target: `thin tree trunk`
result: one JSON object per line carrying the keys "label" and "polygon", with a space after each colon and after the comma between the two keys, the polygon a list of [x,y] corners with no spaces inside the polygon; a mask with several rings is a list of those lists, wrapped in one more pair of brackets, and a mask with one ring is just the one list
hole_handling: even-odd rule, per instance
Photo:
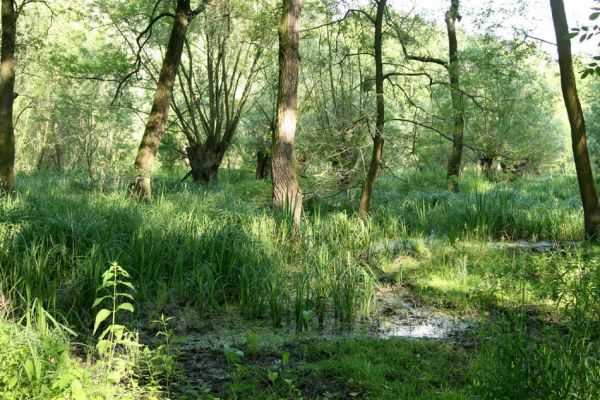
{"label": "thin tree trunk", "polygon": [[447,178],[448,190],[452,192],[459,192],[459,186],[458,182],[460,173],[463,149],[464,123],[464,110],[463,97],[460,88],[460,66],[458,62],[458,48],[456,32],[456,20],[460,21],[459,6],[459,0],[451,0],[451,5],[450,9],[446,14],[445,22],[446,22],[449,44],[449,60],[448,69],[450,80],[451,96],[453,115],[454,130],[453,135],[453,147],[449,158],[447,172]]}
{"label": "thin tree trunk", "polygon": [[584,226],[586,238],[600,240],[600,206],[590,163],[587,145],[585,121],[578,95],[573,67],[568,25],[563,0],[550,0],[558,49],[561,83],[564,100],[571,128],[572,145],[579,186],[584,212]]}
{"label": "thin tree trunk", "polygon": [[55,160],[56,168],[58,172],[62,172],[63,169],[62,150],[60,143],[55,143],[54,147],[55,153]]}
{"label": "thin tree trunk", "polygon": [[295,224],[299,224],[302,210],[302,196],[294,163],[294,147],[297,119],[297,93],[300,63],[299,44],[300,19],[302,4],[302,0],[283,0],[283,8],[281,21],[279,29],[279,80],[277,102],[277,121],[273,139],[272,164],[273,198],[274,206],[290,214],[293,218]]}
{"label": "thin tree trunk", "polygon": [[48,118],[44,124],[44,126],[41,132],[41,136],[40,141],[41,141],[38,158],[37,160],[36,167],[37,172],[41,172],[42,171],[47,147],[46,144],[47,132],[49,128],[50,124],[50,120]]}
{"label": "thin tree trunk", "polygon": [[2,0],[1,11],[2,35],[0,62],[0,194],[12,193],[14,189],[15,139],[13,121],[13,112],[15,77],[15,56],[16,34],[16,16],[14,0]]}
{"label": "thin tree trunk", "polygon": [[190,14],[190,0],[177,0],[175,18],[166,53],[163,62],[152,107],[141,143],[139,147],[135,163],[136,174],[131,186],[131,195],[139,201],[151,202],[151,176],[155,160],[165,128],[173,92],[174,85],[182,55]]}
{"label": "thin tree trunk", "polygon": [[384,94],[384,85],[383,62],[382,48],[383,36],[383,20],[386,7],[386,0],[378,0],[375,23],[375,32],[374,43],[376,76],[375,74],[376,94],[376,105],[377,111],[375,131],[373,139],[373,150],[369,170],[365,181],[362,190],[359,207],[359,214],[364,217],[368,212],[375,184],[380,167],[384,140],[385,109]]}

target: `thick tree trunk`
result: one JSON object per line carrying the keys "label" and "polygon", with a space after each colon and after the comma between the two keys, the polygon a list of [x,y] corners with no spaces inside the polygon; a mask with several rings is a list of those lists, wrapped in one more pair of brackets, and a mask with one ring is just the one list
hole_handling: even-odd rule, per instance
{"label": "thick tree trunk", "polygon": [[0,61],[0,194],[12,193],[14,189],[15,138],[14,134],[13,117],[13,112],[15,77],[15,56],[16,34],[16,16],[14,0],[2,0],[1,9],[2,37]]}
{"label": "thick tree trunk", "polygon": [[369,170],[365,181],[362,190],[359,207],[359,214],[364,217],[368,212],[375,184],[380,167],[384,140],[385,109],[384,94],[384,85],[383,62],[382,48],[383,36],[383,20],[386,7],[386,0],[378,0],[375,24],[374,48],[375,52],[375,66],[376,72],[375,76],[376,94],[376,105],[377,111],[375,131],[373,139],[373,150]]}
{"label": "thick tree trunk", "polygon": [[460,173],[463,149],[464,123],[464,112],[463,97],[460,88],[460,66],[458,62],[458,48],[456,30],[456,21],[460,20],[459,7],[459,0],[451,0],[451,6],[445,17],[449,43],[449,59],[448,70],[450,79],[451,97],[453,113],[453,122],[454,126],[453,139],[453,147],[448,161],[447,178],[448,190],[452,192],[459,192],[459,186],[458,182]]}
{"label": "thick tree trunk", "polygon": [[563,0],[550,0],[558,49],[561,83],[564,100],[571,128],[572,145],[580,192],[582,200],[584,213],[584,226],[586,238],[600,240],[600,206],[590,163],[587,145],[585,121],[578,95],[573,67],[568,25]]}
{"label": "thick tree trunk", "polygon": [[141,143],[139,147],[135,163],[136,174],[131,186],[131,195],[139,201],[151,202],[151,176],[161,139],[164,132],[172,97],[174,84],[180,63],[190,16],[190,0],[177,0],[175,18],[166,53],[164,58],[152,107]]}
{"label": "thick tree trunk", "polygon": [[294,147],[297,119],[297,93],[300,63],[299,42],[300,20],[302,4],[302,0],[283,0],[283,8],[279,32],[279,80],[277,102],[277,121],[273,139],[272,164],[273,198],[274,206],[290,214],[293,218],[295,224],[299,224],[302,210],[302,196],[294,163]]}
{"label": "thick tree trunk", "polygon": [[198,183],[205,184],[218,181],[218,174],[224,156],[224,152],[218,149],[205,148],[202,144],[195,144],[194,145],[188,146],[186,150],[193,180]]}
{"label": "thick tree trunk", "polygon": [[589,156],[588,152],[585,125],[583,113],[577,92],[577,86],[573,69],[573,58],[571,54],[571,40],[569,36],[569,27],[565,10],[565,6],[562,0],[550,0],[550,4],[558,48],[558,61],[560,68],[561,85],[571,129],[571,138],[573,146],[573,153],[583,208],[585,236],[589,239],[600,240],[600,207]]}
{"label": "thick tree trunk", "polygon": [[488,180],[492,180],[493,178],[493,166],[495,159],[495,157],[491,156],[481,156],[479,159],[479,164],[484,174]]}
{"label": "thick tree trunk", "polygon": [[271,156],[268,150],[264,149],[259,149],[256,154],[257,158],[256,176],[256,180],[260,180],[264,181],[268,178],[271,167]]}

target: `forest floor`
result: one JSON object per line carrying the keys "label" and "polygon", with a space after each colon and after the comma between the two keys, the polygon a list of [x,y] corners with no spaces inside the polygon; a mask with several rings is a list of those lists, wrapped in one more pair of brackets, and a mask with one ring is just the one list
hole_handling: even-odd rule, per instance
{"label": "forest floor", "polygon": [[[419,191],[410,190],[416,182],[381,179],[370,219],[365,222],[353,215],[354,203],[345,198],[307,198],[305,224],[297,231],[269,211],[269,183],[258,183],[242,172],[224,172],[222,182],[208,189],[183,186],[168,179],[154,181],[159,194],[153,206],[131,203],[118,182],[91,196],[83,181],[71,177],[21,177],[19,196],[3,201],[0,216],[0,362],[7,367],[0,373],[0,394],[14,398],[325,399],[509,399],[570,398],[595,399],[600,382],[600,248],[581,242],[581,214],[573,175],[537,177],[491,183],[476,174],[464,176],[462,194],[445,194],[434,182]],[[99,346],[102,330],[113,333],[105,349]],[[98,318],[102,307],[115,312],[115,320]]]}

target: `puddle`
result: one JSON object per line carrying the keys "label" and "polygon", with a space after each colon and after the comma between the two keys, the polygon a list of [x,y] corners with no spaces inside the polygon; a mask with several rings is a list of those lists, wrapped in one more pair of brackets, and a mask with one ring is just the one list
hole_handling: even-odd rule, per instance
{"label": "puddle", "polygon": [[[558,252],[578,247],[582,243],[574,241],[561,242],[543,241],[535,241],[519,240],[514,242],[496,241],[487,242],[488,244],[497,248],[502,248],[512,250],[517,250],[539,252]],[[370,249],[371,254],[390,253],[396,253],[407,250],[410,250],[413,245],[411,241],[391,240],[386,240],[372,243]],[[429,237],[427,243],[431,246],[432,237]]]}
{"label": "puddle", "polygon": [[397,293],[391,292],[380,292],[380,296],[379,300],[382,304],[385,315],[381,315],[372,321],[373,331],[375,337],[386,339],[397,337],[405,338],[424,339],[449,339],[459,337],[474,327],[473,324],[455,317],[430,311],[425,309],[416,307],[402,299]]}
{"label": "puddle", "polygon": [[578,247],[581,243],[572,241],[562,243],[545,241],[533,242],[522,240],[520,240],[513,243],[507,243],[506,247],[512,249],[527,250],[537,252],[562,251],[566,249]]}
{"label": "puddle", "polygon": [[193,332],[187,335],[177,335],[178,348],[184,352],[217,350],[222,351],[225,346],[244,346],[250,332],[271,348],[276,349],[290,343],[312,341],[331,341],[367,337],[382,339],[387,339],[396,337],[422,339],[451,339],[459,337],[467,331],[473,328],[474,324],[449,315],[439,313],[415,306],[405,300],[395,290],[382,288],[377,295],[377,312],[369,318],[347,323],[340,322],[332,318],[327,318],[323,326],[317,326],[316,322],[304,331],[297,330],[295,325],[291,320],[282,327],[273,327],[267,320],[249,321],[232,314],[214,321],[201,332]]}
{"label": "puddle", "polygon": [[443,317],[436,317],[430,316],[418,320],[412,319],[408,321],[404,319],[396,317],[381,321],[379,327],[379,337],[385,339],[396,337],[422,339],[445,339],[456,336],[464,332],[470,327],[467,323],[452,319]]}
{"label": "puddle", "polygon": [[395,289],[381,287],[377,295],[377,314],[368,319],[358,320],[350,324],[337,321],[328,317],[323,327],[311,326],[308,331],[298,332],[293,321],[282,327],[275,328],[267,320],[249,321],[242,318],[233,310],[218,317],[211,318],[201,330],[175,336],[173,343],[179,354],[177,363],[185,373],[190,384],[198,388],[209,388],[213,394],[222,394],[231,379],[231,368],[223,353],[227,347],[237,350],[248,351],[247,342],[250,334],[258,340],[258,353],[254,356],[248,354],[244,356],[244,365],[254,368],[268,368],[280,360],[282,352],[287,351],[294,353],[293,349],[300,345],[321,342],[369,338],[385,340],[392,338],[403,338],[419,340],[461,340],[469,330],[474,329],[474,324],[418,307],[404,300]]}

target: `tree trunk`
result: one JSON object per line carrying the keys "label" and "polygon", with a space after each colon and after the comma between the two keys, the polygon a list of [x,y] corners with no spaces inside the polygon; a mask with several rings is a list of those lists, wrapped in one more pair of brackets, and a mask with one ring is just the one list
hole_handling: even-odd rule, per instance
{"label": "tree trunk", "polygon": [[40,141],[39,152],[38,158],[36,164],[36,168],[37,172],[41,172],[43,168],[44,161],[46,153],[46,142],[49,126],[50,128],[50,121],[48,118],[44,124],[41,133]]}
{"label": "tree trunk", "polygon": [[260,180],[264,181],[268,178],[271,167],[271,156],[267,149],[261,149],[256,152],[257,157],[256,180]]}
{"label": "tree trunk", "polygon": [[297,119],[297,93],[300,63],[299,42],[300,20],[302,4],[302,0],[283,0],[283,8],[279,31],[279,80],[277,102],[277,121],[273,139],[272,164],[273,198],[274,206],[290,214],[293,218],[295,225],[299,224],[302,210],[302,196],[294,163],[294,147]]}
{"label": "tree trunk", "polygon": [[62,148],[59,142],[54,145],[55,155],[55,159],[56,169],[59,173],[62,172],[63,168],[62,157]]}
{"label": "tree trunk", "polygon": [[187,30],[189,24],[190,8],[190,0],[177,0],[175,18],[166,53],[164,58],[152,107],[138,151],[135,163],[136,174],[131,185],[131,195],[139,201],[151,202],[151,176],[162,135],[164,132],[172,97],[174,84],[181,59]]}
{"label": "tree trunk", "polygon": [[562,90],[565,104],[571,128],[572,145],[578,181],[584,212],[584,223],[585,235],[587,239],[600,240],[600,206],[590,163],[587,145],[585,121],[578,95],[573,67],[568,25],[563,0],[550,0],[555,32],[557,41]]}
{"label": "tree trunk", "polygon": [[190,164],[191,174],[194,181],[198,183],[205,184],[218,181],[218,173],[224,156],[224,152],[218,149],[205,148],[202,144],[194,144],[186,148],[188,159]]}
{"label": "tree trunk", "polygon": [[448,70],[450,79],[451,97],[453,113],[453,122],[454,126],[453,139],[453,147],[448,161],[447,178],[448,190],[452,192],[459,192],[459,187],[458,183],[461,166],[463,147],[464,125],[464,112],[463,97],[460,88],[460,66],[458,62],[458,48],[456,32],[456,21],[461,19],[459,12],[459,0],[451,0],[451,6],[445,17],[449,43],[449,59]]}
{"label": "tree trunk", "polygon": [[488,180],[492,180],[493,178],[493,166],[495,159],[495,157],[491,156],[480,156],[479,160],[479,164],[482,170],[482,171]]}
{"label": "tree trunk", "polygon": [[16,17],[14,0],[2,0],[1,11],[2,37],[0,61],[0,194],[12,193],[14,189],[15,138],[14,134],[13,117],[13,112],[15,77],[15,56],[16,34]]}
{"label": "tree trunk", "polygon": [[377,9],[375,23],[374,50],[375,50],[375,66],[376,72],[375,76],[376,94],[376,105],[377,109],[376,124],[373,140],[373,150],[369,170],[365,181],[362,190],[359,207],[359,215],[364,216],[368,213],[374,187],[380,167],[384,140],[383,136],[384,132],[385,116],[384,87],[383,60],[382,50],[383,34],[383,19],[387,0],[379,0],[377,3]]}

